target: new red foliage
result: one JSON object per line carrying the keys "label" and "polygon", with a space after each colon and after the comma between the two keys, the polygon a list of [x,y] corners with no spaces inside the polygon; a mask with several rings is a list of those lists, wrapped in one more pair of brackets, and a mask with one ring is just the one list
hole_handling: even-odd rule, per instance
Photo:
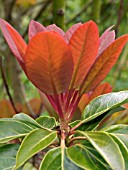
{"label": "new red foliage", "polygon": [[96,24],[92,21],[87,22],[84,24],[79,23],[73,26],[65,33],[59,28],[55,24],[47,27],[42,26],[39,22],[31,21],[29,28],[29,37],[30,41],[27,45],[19,34],[4,20],[0,19],[0,26],[7,42],[15,56],[21,65],[27,76],[38,89],[47,96],[48,99],[58,114],[61,120],[68,122],[72,119],[79,102],[81,98],[84,93],[93,93],[90,91],[94,90],[107,75],[118,58],[124,46],[128,40],[128,35],[125,35],[115,40],[115,31],[110,31],[111,27],[106,30],[100,38],[98,35],[98,28]]}

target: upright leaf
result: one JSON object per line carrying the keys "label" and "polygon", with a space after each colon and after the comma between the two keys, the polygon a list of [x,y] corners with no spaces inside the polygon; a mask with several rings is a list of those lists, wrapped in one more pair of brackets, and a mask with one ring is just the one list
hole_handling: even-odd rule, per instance
{"label": "upright leaf", "polygon": [[29,25],[29,29],[28,32],[29,36],[29,40],[31,40],[31,38],[37,34],[37,33],[46,31],[46,28],[41,24],[40,23],[33,20],[32,19]]}
{"label": "upright leaf", "polygon": [[84,79],[87,73],[91,67],[94,62],[95,61],[98,50],[99,40],[98,33],[98,29],[96,25],[93,21],[90,21],[78,27],[72,36],[69,43],[69,47],[71,48],[72,56],[73,54],[74,67],[74,71],[70,88],[75,87],[73,88],[77,88],[80,86]]}
{"label": "upright leaf", "polygon": [[17,168],[24,164],[29,158],[41,150],[45,148],[49,145],[55,140],[56,136],[56,132],[52,131],[50,131],[43,129],[37,129],[33,131],[30,134],[25,137],[19,149],[16,159],[16,167],[14,168]]}
{"label": "upright leaf", "polygon": [[17,31],[13,28],[12,27],[10,24],[5,21],[1,19],[0,20],[0,28],[1,28],[5,38],[9,46],[13,53],[14,54],[21,65],[23,69],[25,69],[24,66],[24,57],[27,46],[25,42]]}
{"label": "upright leaf", "polygon": [[115,40],[115,31],[114,30],[110,31],[113,26],[110,27],[104,32],[100,38],[100,43],[99,47],[98,56],[99,57],[102,52]]}
{"label": "upright leaf", "polygon": [[83,93],[86,93],[92,90],[106,77],[110,70],[113,66],[118,58],[124,46],[128,40],[128,35],[125,35],[117,39],[105,49],[97,59],[94,64],[90,71],[85,80],[85,82],[83,86]]}
{"label": "upright leaf", "polygon": [[56,94],[64,92],[68,87],[71,79],[73,68],[73,63],[72,58],[69,47],[67,45],[65,41],[57,34],[50,32],[42,32],[44,33],[39,33],[33,37],[29,43],[26,54],[25,61],[26,68],[28,77],[33,83],[33,84],[46,94]]}
{"label": "upright leaf", "polygon": [[54,31],[61,35],[63,37],[65,33],[64,32],[63,30],[54,24],[47,26],[46,29],[48,31]]}
{"label": "upright leaf", "polygon": [[65,39],[68,44],[70,40],[70,39],[75,31],[76,31],[77,28],[82,25],[82,23],[79,23],[75,24],[67,30],[64,36],[64,40]]}

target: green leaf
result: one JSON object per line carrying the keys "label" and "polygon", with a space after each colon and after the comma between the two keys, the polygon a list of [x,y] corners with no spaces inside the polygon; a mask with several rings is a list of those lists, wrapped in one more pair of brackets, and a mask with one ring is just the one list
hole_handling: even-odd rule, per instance
{"label": "green leaf", "polygon": [[128,102],[128,91],[123,91],[119,92],[115,92],[103,95],[100,96],[91,101],[86,107],[83,112],[83,120],[84,118],[83,122],[87,122],[94,119],[104,113],[121,105]]}
{"label": "green leaf", "polygon": [[128,125],[119,124],[117,125],[113,125],[109,127],[103,129],[103,130],[108,132],[112,134],[110,135],[112,135],[116,136],[119,140],[123,142],[123,143],[126,147],[128,150]]}
{"label": "green leaf", "polygon": [[125,125],[120,124],[116,125],[113,125],[109,127],[102,129],[105,131],[110,133],[115,136],[123,142],[123,143],[126,147],[127,149],[128,147],[128,125]]}
{"label": "green leaf", "polygon": [[36,128],[41,128],[43,127],[39,125],[41,124],[39,124],[33,119],[29,116],[23,113],[19,113],[21,114],[17,114],[13,116],[13,119],[24,123],[35,129]]}
{"label": "green leaf", "polygon": [[54,117],[44,116],[40,116],[40,117],[35,120],[42,126],[42,127],[51,129],[56,125],[56,121]]}
{"label": "green leaf", "polygon": [[128,125],[125,125],[119,124],[117,125],[113,125],[109,127],[102,129],[107,132],[108,132],[117,137],[119,138],[117,139],[119,139],[124,143],[127,148],[128,148]]}
{"label": "green leaf", "polygon": [[104,128],[101,130],[111,133],[118,134],[122,135],[120,134],[127,134],[128,136],[128,125],[119,124],[117,125],[113,125],[109,127]]}
{"label": "green leaf", "polygon": [[5,145],[1,147],[0,148],[0,170],[12,170],[14,168],[16,161],[16,154],[18,150],[19,146],[18,144],[9,144]]}
{"label": "green leaf", "polygon": [[41,150],[45,148],[49,145],[55,140],[56,136],[56,132],[54,131],[50,131],[43,129],[36,129],[34,130],[29,134],[25,137],[19,149],[16,159],[16,168],[20,167],[21,165],[25,163],[25,161],[26,161],[35,154]]}
{"label": "green leaf", "polygon": [[33,129],[29,126],[21,122],[14,120],[10,118],[6,119],[0,119],[0,143],[4,143],[16,138],[19,138],[26,135],[32,131]]}
{"label": "green leaf", "polygon": [[115,134],[115,136],[116,136],[124,143],[127,148],[128,148],[128,135],[124,134]]}
{"label": "green leaf", "polygon": [[65,152],[66,148],[65,149],[60,147],[52,149],[51,150],[47,152],[47,153],[43,159],[40,165],[40,170],[83,170],[80,168],[68,159],[68,158]]}
{"label": "green leaf", "polygon": [[85,122],[79,120],[73,121],[75,122],[70,123],[71,128],[72,128],[81,122],[84,122],[79,126],[75,129],[77,130],[84,131],[91,131],[96,129],[103,120],[114,113],[118,111],[124,110],[124,108],[122,107],[118,107],[116,108],[115,108],[100,115],[94,119],[93,119],[89,121]]}
{"label": "green leaf", "polygon": [[128,168],[128,149],[125,145],[119,138],[114,135],[111,135],[111,136],[118,145],[123,156],[125,164],[125,170],[127,170]]}
{"label": "green leaf", "polygon": [[92,149],[90,150],[83,145],[78,144],[80,145],[75,145],[71,147],[70,146],[67,150],[67,155],[71,160],[72,161],[79,166],[84,169],[95,170],[93,169],[98,170],[106,170],[108,169],[106,164],[105,164],[100,160],[103,160],[99,158],[99,154],[97,158],[96,152],[95,154],[94,151],[92,154]]}
{"label": "green leaf", "polygon": [[123,157],[119,147],[117,144],[109,134],[105,132],[86,132],[78,131],[81,135],[85,136],[88,140],[99,153],[105,160],[110,166],[112,169],[117,170],[125,170],[125,165]]}
{"label": "green leaf", "polygon": [[81,120],[76,120],[72,122],[68,125],[71,127],[72,128],[81,122]]}

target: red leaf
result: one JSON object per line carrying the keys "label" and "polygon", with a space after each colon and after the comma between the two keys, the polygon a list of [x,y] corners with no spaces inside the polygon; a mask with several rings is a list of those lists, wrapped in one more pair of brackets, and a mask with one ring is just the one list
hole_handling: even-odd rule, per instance
{"label": "red leaf", "polygon": [[74,64],[74,71],[71,84],[70,86],[71,90],[74,86],[74,88],[78,88],[82,83],[87,73],[91,67],[94,62],[95,61],[98,50],[99,40],[98,34],[98,30],[97,25],[92,21],[88,21],[90,22],[87,22],[81,26],[80,25],[76,31],[75,31],[70,40],[69,45],[73,56]]}
{"label": "red leaf", "polygon": [[64,36],[65,34],[65,32],[60,28],[54,24],[47,26],[46,29],[48,31],[54,31],[58,33],[59,35]]}
{"label": "red leaf", "polygon": [[0,26],[1,28],[5,38],[11,50],[16,57],[19,62],[21,65],[23,69],[25,69],[24,66],[24,57],[27,46],[25,42],[20,35],[10,24],[5,21],[1,19],[0,20]]}
{"label": "red leaf", "polygon": [[85,107],[89,102],[89,97],[91,96],[87,93],[88,94],[83,94],[78,105],[78,107],[81,112],[82,114],[82,112]]}
{"label": "red leaf", "polygon": [[71,79],[73,68],[73,63],[71,54],[68,46],[64,40],[57,34],[52,33],[54,32],[42,32],[44,33],[39,33],[32,38],[28,45],[28,46],[25,59],[25,63],[28,77],[38,89],[47,94],[58,94],[63,92],[67,90]]}
{"label": "red leaf", "polygon": [[32,19],[29,25],[29,29],[28,33],[29,35],[29,40],[31,40],[31,38],[37,34],[37,33],[46,31],[46,28],[41,24],[40,23],[33,20]]}
{"label": "red leaf", "polygon": [[96,87],[92,92],[89,99],[90,99],[90,101],[99,96],[99,95],[106,94],[112,92],[112,87],[108,84],[110,83],[105,82],[107,83],[104,83]]}
{"label": "red leaf", "polygon": [[100,38],[100,44],[98,53],[98,57],[115,39],[115,31],[113,30],[114,31],[110,31],[113,26],[110,27],[104,32]]}
{"label": "red leaf", "polygon": [[76,31],[77,28],[82,25],[82,23],[78,23],[74,25],[67,30],[64,36],[64,40],[65,39],[67,43],[69,43],[70,39],[75,31]]}
{"label": "red leaf", "polygon": [[106,94],[111,92],[112,91],[112,87],[107,83],[104,83],[100,85],[95,88],[94,91],[90,92],[92,93],[87,94],[83,94],[83,95],[79,103],[78,107],[79,107],[82,112],[85,107],[87,105],[91,102],[89,101],[93,101],[92,100],[100,95]]}
{"label": "red leaf", "polygon": [[97,59],[89,73],[85,80],[85,82],[83,88],[83,93],[86,93],[93,90],[107,75],[115,63],[119,56],[124,46],[128,40],[128,35],[125,35],[117,39],[102,53]]}

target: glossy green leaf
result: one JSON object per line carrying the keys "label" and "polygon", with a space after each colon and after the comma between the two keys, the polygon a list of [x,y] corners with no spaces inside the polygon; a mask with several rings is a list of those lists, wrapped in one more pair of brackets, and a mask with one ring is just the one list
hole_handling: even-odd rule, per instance
{"label": "glossy green leaf", "polygon": [[122,107],[118,107],[116,108],[115,108],[104,113],[92,120],[88,122],[83,123],[80,127],[76,128],[79,130],[86,131],[92,131],[93,129],[93,131],[97,129],[98,128],[99,130],[99,124],[100,126],[102,122],[107,118],[109,118],[109,116],[116,112],[123,110],[125,109]]}
{"label": "glossy green leaf", "polygon": [[107,128],[104,128],[103,130],[108,132],[115,136],[122,141],[127,148],[128,148],[128,125],[124,125],[121,124],[117,125],[113,125]]}
{"label": "glossy green leaf", "polygon": [[[116,112],[123,110],[125,109],[122,107],[118,107],[116,108],[115,108],[100,115],[94,119],[86,122],[81,121],[84,122],[79,126],[76,128],[77,130],[86,131],[91,131],[96,129],[96,127],[97,129],[99,125],[103,120],[104,122],[104,119]],[[77,120],[71,123],[70,124],[71,128],[72,128],[81,122],[80,120]]]}
{"label": "glossy green leaf", "polygon": [[16,161],[16,154],[18,150],[19,146],[18,144],[9,144],[5,145],[1,147],[0,148],[0,170],[12,170],[14,168]]}
{"label": "glossy green leaf", "polygon": [[20,167],[21,165],[25,163],[25,161],[26,161],[35,154],[41,150],[45,148],[49,145],[55,140],[56,136],[56,132],[52,131],[50,131],[43,129],[36,129],[34,130],[29,134],[25,137],[19,149],[16,159],[16,168]]}
{"label": "glossy green leaf", "polygon": [[100,115],[104,113],[121,105],[127,102],[128,102],[128,91],[122,91],[118,92],[115,92],[103,95],[100,96],[91,101],[84,110],[83,113],[83,120],[84,118],[83,122],[87,122],[94,119]]}
{"label": "glossy green leaf", "polygon": [[93,159],[97,159],[95,160],[101,162],[104,167],[105,165],[105,168],[110,170],[111,169],[109,165],[108,164],[104,159],[92,145],[88,140],[79,140],[80,144],[82,144],[84,148],[87,148],[85,149],[89,151],[88,152]]}
{"label": "glossy green leaf", "polygon": [[82,169],[69,160],[65,152],[66,149],[59,147],[57,148],[55,148],[47,152],[47,153],[42,161],[40,165],[40,170],[82,170]]}
{"label": "glossy green leaf", "polygon": [[125,170],[125,165],[123,157],[119,147],[117,144],[109,134],[105,132],[86,132],[78,131],[81,135],[85,136],[88,140],[99,153],[102,156],[112,169],[117,170]]}
{"label": "glossy green leaf", "polygon": [[28,125],[33,128],[41,128],[43,127],[39,125],[41,124],[39,124],[33,119],[29,116],[23,113],[19,113],[21,114],[17,114],[13,116],[13,119],[24,123]]}
{"label": "glossy green leaf", "polygon": [[103,159],[99,158],[99,154],[97,158],[96,152],[94,152],[96,153],[92,152],[92,148],[90,151],[87,146],[86,148],[84,145],[82,145],[78,144],[76,145],[75,145],[71,147],[70,146],[67,150],[67,155],[71,160],[72,161],[79,166],[84,169],[95,170],[93,169],[98,170],[107,170],[108,168],[108,166],[102,162],[102,160]]}
{"label": "glossy green leaf", "polygon": [[120,124],[116,125],[113,125],[109,127],[107,127],[101,130],[105,131],[110,132],[108,133],[121,134],[127,134],[128,136],[128,125]]}
{"label": "glossy green leaf", "polygon": [[14,120],[10,118],[6,119],[0,119],[0,143],[4,143],[16,138],[19,138],[24,136],[31,132],[33,129],[29,126],[23,123],[16,120]]}
{"label": "glossy green leaf", "polygon": [[42,127],[51,129],[52,128],[56,125],[56,121],[54,117],[44,116],[41,116],[35,120],[42,126]]}
{"label": "glossy green leaf", "polygon": [[128,168],[128,149],[122,141],[117,137],[115,135],[111,135],[111,136],[118,145],[120,149],[124,159],[125,165],[125,170],[127,170]]}
{"label": "glossy green leaf", "polygon": [[72,128],[77,125],[77,124],[81,122],[81,120],[76,120],[72,122],[68,125]]}
{"label": "glossy green leaf", "polygon": [[124,143],[127,148],[128,148],[128,135],[124,134],[115,134],[115,136],[116,136]]}

